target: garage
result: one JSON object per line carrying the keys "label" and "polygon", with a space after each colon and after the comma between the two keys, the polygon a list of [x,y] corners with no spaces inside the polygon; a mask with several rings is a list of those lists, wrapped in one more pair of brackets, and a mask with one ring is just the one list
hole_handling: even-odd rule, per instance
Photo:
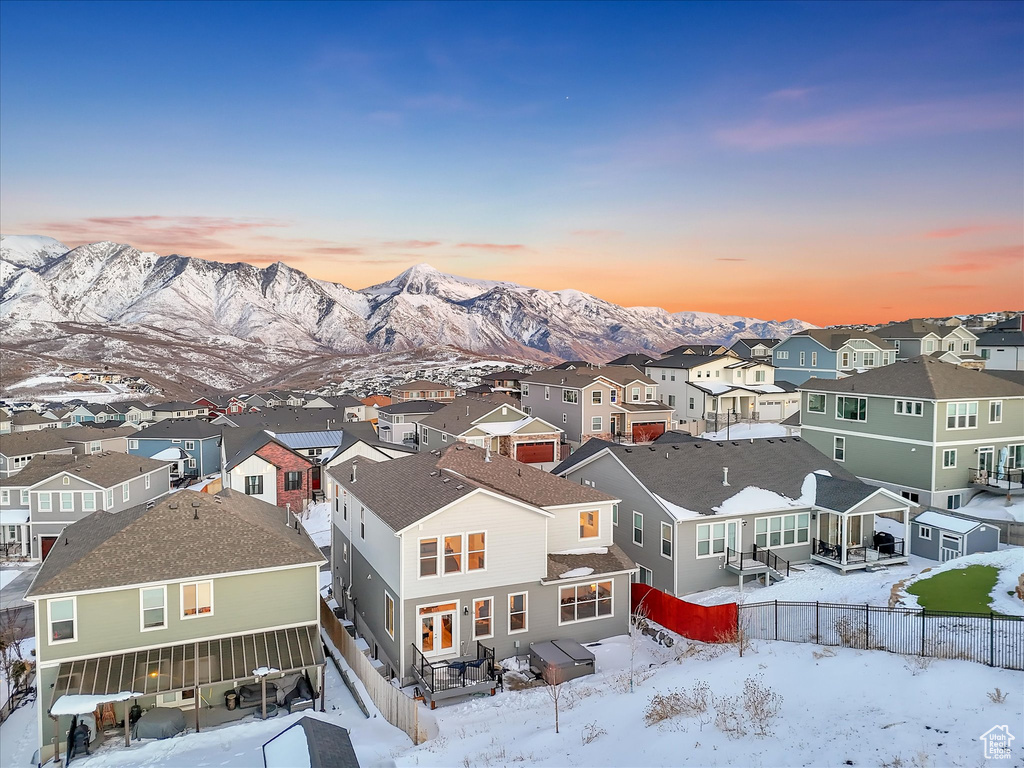
{"label": "garage", "polygon": [[555,461],[554,454],[555,443],[549,441],[547,442],[532,442],[520,443],[516,445],[516,454],[515,458],[519,461],[525,463],[532,463],[551,462]]}
{"label": "garage", "polygon": [[666,426],[664,422],[652,422],[638,423],[634,422],[632,426],[632,438],[634,442],[647,442],[652,441],[661,435],[666,431]]}

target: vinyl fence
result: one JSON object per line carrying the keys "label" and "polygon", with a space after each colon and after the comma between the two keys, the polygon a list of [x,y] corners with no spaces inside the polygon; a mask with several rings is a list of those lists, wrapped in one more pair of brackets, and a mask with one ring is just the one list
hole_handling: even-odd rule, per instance
{"label": "vinyl fence", "polygon": [[366,689],[374,704],[388,722],[407,733],[416,745],[427,740],[426,730],[419,725],[418,703],[395,687],[379,673],[369,660],[356,646],[355,640],[351,637],[325,601],[321,597],[321,625],[334,644]]}
{"label": "vinyl fence", "polygon": [[1007,669],[1024,670],[1024,618],[994,614],[977,614],[815,602],[774,602],[740,604],[738,614],[740,632],[751,638],[886,651],[892,653],[940,658],[969,660]]}

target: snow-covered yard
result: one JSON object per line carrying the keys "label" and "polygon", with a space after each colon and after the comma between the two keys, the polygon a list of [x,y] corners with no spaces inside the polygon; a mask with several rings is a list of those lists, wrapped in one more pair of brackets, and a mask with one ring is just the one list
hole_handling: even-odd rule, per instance
{"label": "snow-covered yard", "polygon": [[961,513],[982,519],[1014,521],[1024,524],[1024,496],[1012,496],[1009,506],[1006,502],[1006,497],[1002,495],[983,493],[979,493],[960,509]]}
{"label": "snow-covered yard", "polygon": [[723,429],[717,432],[707,432],[700,434],[701,438],[713,440],[737,440],[755,438],[768,438],[785,437],[790,434],[786,427],[776,423],[765,422],[753,423],[745,422],[731,425],[727,430]]}
{"label": "snow-covered yard", "polygon": [[309,506],[306,510],[298,515],[300,522],[318,547],[323,547],[331,545],[331,507],[329,502],[320,502]]}

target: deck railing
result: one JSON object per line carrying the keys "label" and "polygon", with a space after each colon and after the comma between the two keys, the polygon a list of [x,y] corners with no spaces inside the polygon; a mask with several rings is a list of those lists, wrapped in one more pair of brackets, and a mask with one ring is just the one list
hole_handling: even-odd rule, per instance
{"label": "deck railing", "polygon": [[884,542],[876,546],[860,546],[844,547],[837,543],[812,538],[812,554],[833,560],[838,563],[844,563],[843,556],[845,550],[845,564],[852,564],[905,557],[905,541],[901,538],[896,538],[891,542]]}
{"label": "deck railing", "polygon": [[752,560],[788,577],[790,573],[790,563],[767,548],[759,547],[755,544],[750,552],[742,552],[732,549],[727,549],[726,563],[740,571],[751,568],[744,565],[745,561]]}
{"label": "deck railing", "polygon": [[495,653],[493,649],[476,640],[476,657],[430,662],[413,643],[413,671],[431,693],[459,688],[494,679],[494,667]]}
{"label": "deck railing", "polygon": [[1002,469],[969,468],[969,475],[970,483],[983,486],[989,490],[1007,491],[1024,489],[1024,468],[1018,468]]}

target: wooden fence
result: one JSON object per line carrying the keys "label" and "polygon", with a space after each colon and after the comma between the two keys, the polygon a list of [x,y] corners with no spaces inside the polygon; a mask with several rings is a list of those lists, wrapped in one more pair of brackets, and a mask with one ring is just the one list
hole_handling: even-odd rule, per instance
{"label": "wooden fence", "polygon": [[419,723],[418,702],[403,693],[380,674],[363,652],[358,649],[355,642],[335,615],[325,600],[321,597],[321,623],[322,627],[366,689],[373,703],[388,722],[407,733],[416,745],[427,740],[426,730]]}
{"label": "wooden fence", "polygon": [[713,606],[704,606],[687,602],[647,585],[636,583],[631,585],[632,608],[635,613],[641,606],[649,619],[684,637],[703,642],[721,642],[735,639],[738,627],[738,609],[735,603]]}

